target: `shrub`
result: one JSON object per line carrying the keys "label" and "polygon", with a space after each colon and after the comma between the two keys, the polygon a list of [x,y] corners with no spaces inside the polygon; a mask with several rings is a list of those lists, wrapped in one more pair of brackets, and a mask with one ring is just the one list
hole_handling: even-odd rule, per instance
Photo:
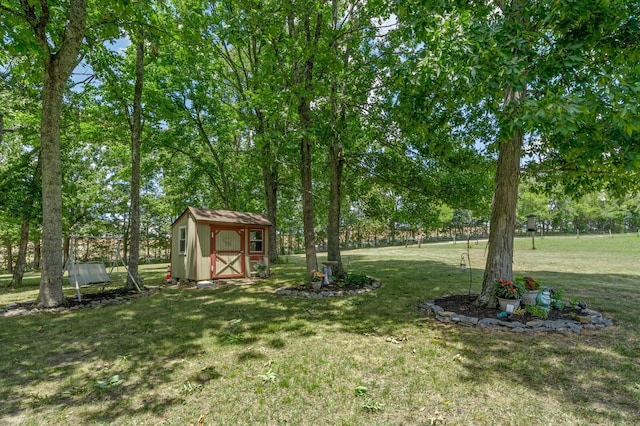
{"label": "shrub", "polygon": [[554,308],[558,309],[562,309],[565,307],[565,303],[562,301],[563,293],[563,289],[552,289],[551,292],[551,296],[552,300],[551,305]]}
{"label": "shrub", "polygon": [[357,287],[361,287],[366,285],[370,283],[371,279],[366,274],[358,273],[349,273],[344,277],[344,282],[345,286]]}
{"label": "shrub", "polygon": [[543,318],[543,319],[548,317],[549,313],[548,311],[539,306],[533,305],[532,307],[531,305],[526,307],[527,312],[528,312],[535,317]]}

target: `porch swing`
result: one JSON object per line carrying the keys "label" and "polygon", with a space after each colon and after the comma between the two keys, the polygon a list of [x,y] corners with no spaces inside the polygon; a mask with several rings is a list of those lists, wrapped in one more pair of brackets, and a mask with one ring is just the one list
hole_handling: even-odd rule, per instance
{"label": "porch swing", "polygon": [[[122,239],[115,237],[101,237],[81,235],[75,235],[70,237],[69,254],[63,273],[67,271],[69,284],[75,287],[78,301],[82,300],[80,289],[81,286],[96,285],[102,285],[102,292],[108,284],[112,282],[111,278],[114,270],[120,261],[139,293],[141,290],[136,280],[130,272],[128,267],[121,254],[120,246]],[[105,261],[95,261],[77,262],[76,257],[76,242],[81,239],[93,240],[106,240],[110,242],[110,270],[107,272]]]}

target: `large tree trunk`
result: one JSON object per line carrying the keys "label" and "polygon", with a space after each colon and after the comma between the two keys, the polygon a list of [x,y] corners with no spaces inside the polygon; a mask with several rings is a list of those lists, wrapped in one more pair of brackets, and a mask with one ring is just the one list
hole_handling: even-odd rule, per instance
{"label": "large tree trunk", "polygon": [[342,256],[340,250],[340,215],[342,211],[342,172],[344,168],[344,148],[342,144],[342,134],[344,130],[345,112],[345,106],[340,103],[339,107],[334,88],[332,95],[331,118],[332,126],[329,147],[329,215],[327,225],[327,260],[338,263],[332,267],[334,276],[337,279],[343,278],[346,273],[342,264]]}
{"label": "large tree trunk", "polygon": [[[345,95],[345,83],[339,80],[342,73],[335,73],[331,88],[331,129],[329,153],[330,193],[327,230],[327,260],[337,262],[332,271],[336,279],[342,279],[346,274],[342,263],[340,241],[340,231],[342,196],[342,181],[344,162],[342,137],[345,127],[345,121],[346,107],[344,103]],[[334,31],[338,30],[339,13],[337,0],[332,0],[332,26]],[[347,47],[343,56],[342,66],[346,71],[348,67],[350,54]],[[340,55],[338,42],[336,40],[332,46],[335,56]],[[342,100],[337,100],[339,87]],[[348,236],[344,239],[348,242]]]}
{"label": "large tree trunk", "polygon": [[139,280],[138,273],[140,246],[140,189],[141,167],[141,158],[140,154],[141,148],[142,118],[142,97],[144,78],[144,39],[143,38],[136,43],[136,61],[133,106],[131,121],[131,159],[132,163],[130,196],[131,200],[130,209],[130,228],[128,272],[126,288],[131,289],[135,288]]}
{"label": "large tree trunk", "polygon": [[44,62],[44,76],[42,100],[42,110],[40,134],[41,141],[42,183],[42,197],[43,219],[41,280],[37,304],[42,307],[53,307],[63,304],[65,300],[62,290],[62,185],[60,135],[61,109],[65,84],[77,62],[86,27],[87,8],[86,0],[70,0],[67,24],[61,45],[57,52],[51,52],[50,39],[46,31],[49,18],[48,13],[38,18],[31,6],[24,2],[25,16],[34,31],[39,45],[45,53]]}
{"label": "large tree trunk", "polygon": [[[312,130],[311,103],[310,95],[313,91],[313,73],[315,56],[322,20],[322,14],[316,15],[315,30],[311,30],[311,18],[307,15],[302,18],[302,27],[305,39],[305,47],[310,55],[302,62],[302,66],[299,70],[296,63],[295,77],[299,92],[298,97],[298,110],[301,138],[300,146],[301,150],[301,176],[304,243],[307,271],[309,278],[314,270],[318,269],[315,241],[312,171],[312,141],[309,134]],[[295,19],[290,15],[288,22],[290,34],[294,35]]]}
{"label": "large tree trunk", "polygon": [[[507,84],[504,92],[503,107],[504,122],[498,146],[499,153],[496,174],[489,234],[489,244],[481,294],[475,304],[489,306],[495,305],[496,299],[494,292],[494,285],[501,278],[509,280],[513,279],[512,265],[518,191],[520,176],[520,163],[523,140],[523,132],[521,128],[512,125],[517,118],[519,106],[526,96],[526,87],[516,91],[512,84]],[[506,20],[519,25],[525,25],[525,5],[527,0],[515,0],[510,3],[499,3]],[[518,47],[514,47],[513,57],[518,58]],[[526,69],[521,71],[526,74]]]}
{"label": "large tree trunk", "polygon": [[38,305],[45,307],[54,307],[64,303],[64,297],[62,289],[62,276],[63,272],[62,257],[62,181],[60,137],[61,106],[65,83],[69,73],[65,76],[59,75],[55,66],[51,65],[46,67],[43,97],[41,132],[42,188],[43,219],[41,280],[38,301]]}
{"label": "large tree trunk", "polygon": [[[523,134],[521,130],[517,130],[510,138],[499,142],[499,151],[490,224],[489,244],[481,294],[476,304],[492,306],[496,300],[493,290],[495,282],[501,278],[511,280],[513,276],[512,268],[513,258],[513,243],[516,219],[516,210],[520,172],[520,163]],[[507,110],[513,102],[519,102],[525,93],[508,88],[505,93],[504,105]]]}
{"label": "large tree trunk", "polygon": [[330,187],[330,199],[328,215],[327,236],[327,260],[338,262],[333,268],[333,274],[337,280],[345,276],[345,271],[342,264],[340,242],[340,227],[342,196],[342,177],[344,161],[342,144],[339,140],[340,136],[334,133],[329,149]]}

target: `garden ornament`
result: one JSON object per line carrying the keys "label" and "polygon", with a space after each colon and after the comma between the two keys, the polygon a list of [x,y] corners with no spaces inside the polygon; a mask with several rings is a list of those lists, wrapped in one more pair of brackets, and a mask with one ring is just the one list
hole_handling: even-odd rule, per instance
{"label": "garden ornament", "polygon": [[538,294],[536,298],[536,305],[547,311],[551,310],[550,309],[551,301],[551,294],[549,289],[547,288],[543,288]]}

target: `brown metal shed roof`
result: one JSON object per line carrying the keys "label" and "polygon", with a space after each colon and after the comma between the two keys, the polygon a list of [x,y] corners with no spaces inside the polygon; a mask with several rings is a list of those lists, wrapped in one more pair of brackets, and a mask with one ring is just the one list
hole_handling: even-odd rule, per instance
{"label": "brown metal shed roof", "polygon": [[214,210],[192,207],[188,207],[187,210],[192,214],[196,221],[230,224],[255,225],[268,226],[272,226],[272,223],[263,215],[256,213],[242,212],[226,210]]}

